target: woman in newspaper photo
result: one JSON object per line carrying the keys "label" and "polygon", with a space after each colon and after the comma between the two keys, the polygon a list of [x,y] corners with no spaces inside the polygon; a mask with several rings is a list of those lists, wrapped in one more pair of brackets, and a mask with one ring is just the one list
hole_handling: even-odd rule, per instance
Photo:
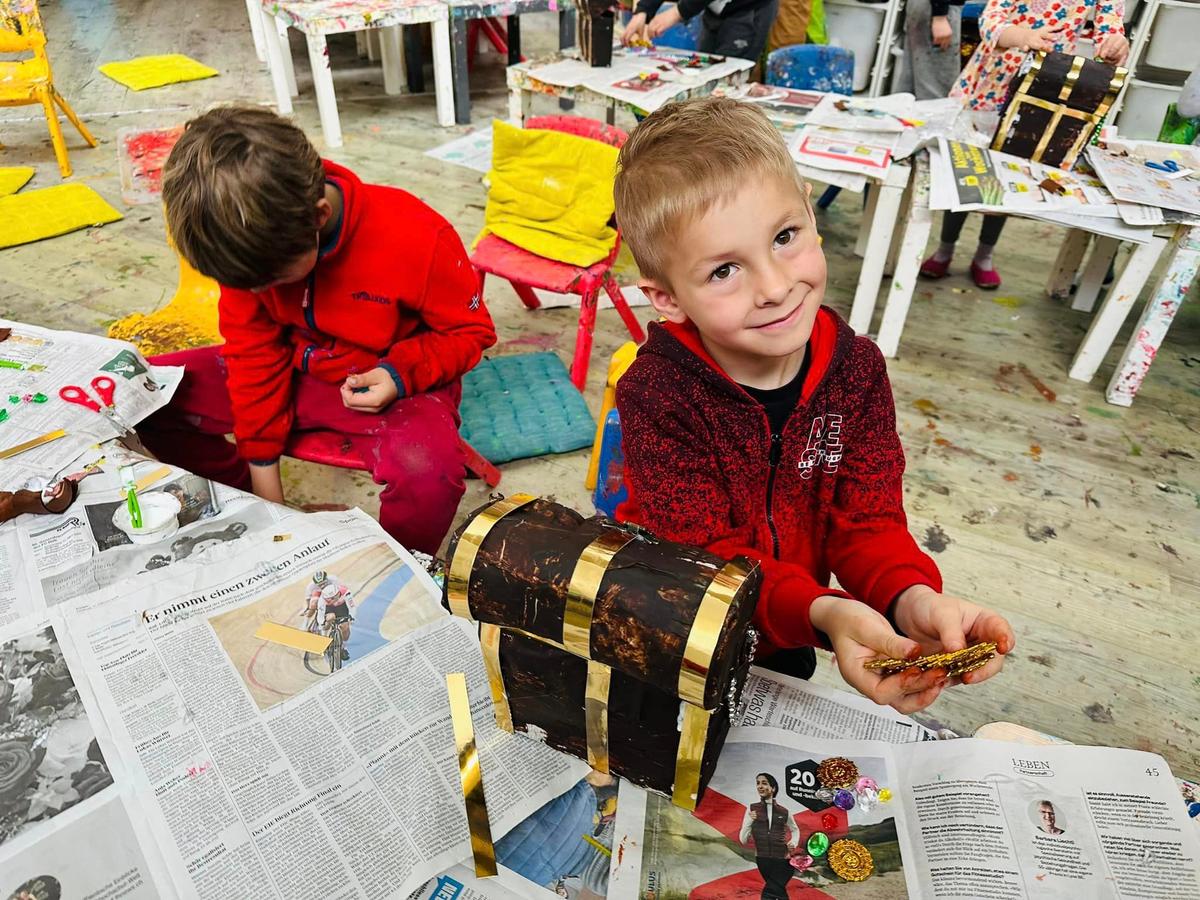
{"label": "woman in newspaper photo", "polygon": [[743,845],[753,839],[756,855],[756,864],[765,882],[760,900],[787,900],[787,885],[794,871],[789,861],[790,851],[797,847],[800,837],[799,830],[789,811],[775,800],[778,790],[778,781],[766,772],[756,774],[756,789],[759,800],[749,805],[738,838]]}
{"label": "woman in newspaper photo", "polygon": [[1043,833],[1056,836],[1064,833],[1064,829],[1057,827],[1056,822],[1056,812],[1053,803],[1049,800],[1043,799],[1038,804],[1038,811],[1040,822],[1038,829]]}

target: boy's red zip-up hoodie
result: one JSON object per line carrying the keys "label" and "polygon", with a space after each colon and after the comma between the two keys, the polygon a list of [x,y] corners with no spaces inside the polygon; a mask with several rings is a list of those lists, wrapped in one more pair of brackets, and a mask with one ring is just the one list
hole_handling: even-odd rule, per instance
{"label": "boy's red zip-up hoodie", "polygon": [[[703,546],[725,558],[740,554],[762,561],[764,580],[754,621],[769,644],[765,649],[826,645],[811,624],[809,610],[814,598],[828,594],[857,598],[883,613],[904,589],[920,583],[941,591],[940,571],[908,533],[902,502],[903,451],[896,431],[894,402],[881,352],[868,338],[858,337],[834,311],[821,307],[809,342],[810,364],[799,403],[773,440],[765,409],[722,371],[704,348],[693,324],[650,324],[648,340],[617,386],[629,499],[618,509],[618,519],[635,522],[666,539]],[[827,587],[832,572],[845,591]]]}
{"label": "boy's red zip-up hoodie", "polygon": [[292,372],[299,369],[327,382],[340,383],[350,374],[382,366],[392,373],[402,396],[411,396],[451,383],[473,367],[496,338],[493,323],[481,299],[478,279],[457,233],[443,217],[411,194],[394,187],[366,184],[344,167],[325,160],[326,178],[340,189],[344,201],[336,244],[324,251],[308,278],[256,293],[222,286],[219,303],[219,327],[226,344],[221,351],[227,362],[236,437],[240,455],[251,461],[270,461],[280,457],[292,424]]}

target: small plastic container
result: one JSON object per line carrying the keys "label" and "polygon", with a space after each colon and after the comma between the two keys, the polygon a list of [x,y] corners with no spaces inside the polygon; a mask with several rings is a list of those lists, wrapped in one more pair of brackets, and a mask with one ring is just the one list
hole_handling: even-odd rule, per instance
{"label": "small plastic container", "polygon": [[1125,97],[1116,122],[1121,138],[1155,140],[1158,136],[1169,105],[1177,101],[1181,92],[1181,87],[1144,81],[1134,78],[1127,83]]}
{"label": "small plastic container", "polygon": [[138,495],[138,501],[142,513],[143,527],[135,528],[132,524],[127,504],[123,503],[117,507],[112,516],[113,525],[128,537],[134,544],[147,544],[156,543],[170,538],[179,530],[178,518],[181,508],[179,501],[173,495],[160,491]]}
{"label": "small plastic container", "polygon": [[1151,34],[1143,55],[1145,63],[1151,66],[1189,73],[1200,63],[1200,4],[1168,5],[1164,3],[1158,7],[1151,29]]}

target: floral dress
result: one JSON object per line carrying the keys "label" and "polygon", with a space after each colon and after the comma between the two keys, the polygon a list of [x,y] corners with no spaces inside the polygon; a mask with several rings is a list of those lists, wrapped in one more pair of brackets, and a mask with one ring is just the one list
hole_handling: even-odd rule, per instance
{"label": "floral dress", "polygon": [[1003,105],[1010,84],[1026,55],[1020,48],[1000,49],[995,46],[1002,29],[1011,26],[1026,26],[1036,30],[1058,23],[1066,26],[1054,48],[1060,52],[1073,53],[1077,40],[1089,17],[1090,10],[1095,9],[1095,39],[1097,46],[1103,37],[1111,33],[1124,35],[1124,0],[989,0],[978,22],[981,40],[950,95],[961,98],[970,109],[985,111],[997,110]]}

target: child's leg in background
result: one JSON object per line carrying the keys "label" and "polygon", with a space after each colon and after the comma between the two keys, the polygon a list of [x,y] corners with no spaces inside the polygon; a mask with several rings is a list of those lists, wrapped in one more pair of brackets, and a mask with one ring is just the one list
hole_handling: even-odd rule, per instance
{"label": "child's leg in background", "polygon": [[381,414],[369,414],[345,408],[337,385],[325,383],[307,375],[296,379],[296,430],[329,430],[353,437],[353,442],[377,484],[382,485],[379,521],[384,529],[407,548],[436,554],[455,517],[459,501],[465,490],[465,458],[458,433],[459,419],[457,409],[462,387],[457,383],[430,393],[397,399]]}
{"label": "child's leg in background", "polygon": [[778,10],[779,0],[770,0],[757,7],[722,19],[706,8],[702,16],[702,30],[698,47],[701,52],[752,60],[757,62],[766,47],[767,39]]}
{"label": "child's leg in background", "polygon": [[227,371],[218,346],[210,346],[152,357],[149,361],[155,365],[184,366],[185,374],[169,405],[155,413],[137,426],[137,433],[149,450],[161,461],[184,468],[200,476],[248,491],[250,484],[248,464],[238,456],[235,445],[224,437],[233,431],[231,401],[226,387]]}
{"label": "child's leg in background", "polygon": [[961,24],[961,6],[950,6],[946,16],[952,31],[951,44],[943,49],[932,44],[930,0],[907,0],[905,7],[905,24],[906,36],[905,51],[897,77],[896,91],[913,93],[917,100],[941,99],[948,96],[958,77],[960,68]]}

